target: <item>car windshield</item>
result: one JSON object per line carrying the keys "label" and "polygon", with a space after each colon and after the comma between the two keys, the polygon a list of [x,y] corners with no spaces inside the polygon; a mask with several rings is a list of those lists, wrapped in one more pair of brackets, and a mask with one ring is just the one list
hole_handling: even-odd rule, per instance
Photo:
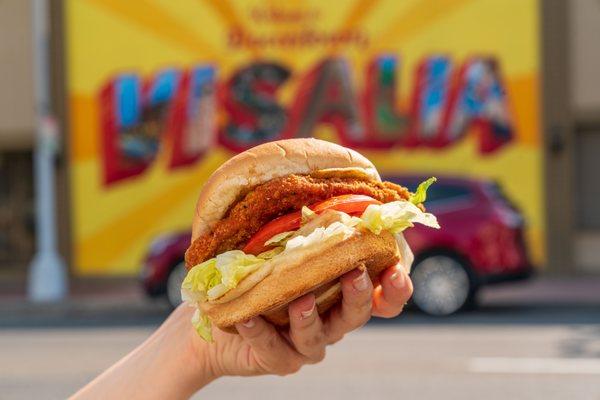
{"label": "car windshield", "polygon": [[[473,197],[471,190],[468,185],[459,183],[447,183],[439,180],[428,189],[427,194],[426,206],[429,208],[434,207],[448,203],[453,203],[457,201],[464,201],[469,200]],[[408,188],[408,190],[414,193],[416,190],[418,185],[423,179],[408,179],[400,177],[390,177],[385,179],[400,184]]]}

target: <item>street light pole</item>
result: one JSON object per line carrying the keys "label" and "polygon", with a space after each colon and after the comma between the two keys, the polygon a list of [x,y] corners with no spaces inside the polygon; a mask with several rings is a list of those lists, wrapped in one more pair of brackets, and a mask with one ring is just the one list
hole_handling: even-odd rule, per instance
{"label": "street light pole", "polygon": [[36,115],[36,141],[34,153],[34,174],[36,217],[36,253],[30,266],[28,286],[28,295],[30,300],[37,302],[45,302],[62,300],[67,294],[67,281],[66,268],[57,250],[55,204],[54,160],[57,144],[57,127],[55,119],[51,116],[49,81],[50,76],[49,51],[49,13],[47,0],[32,0],[32,9],[34,41],[34,79]]}

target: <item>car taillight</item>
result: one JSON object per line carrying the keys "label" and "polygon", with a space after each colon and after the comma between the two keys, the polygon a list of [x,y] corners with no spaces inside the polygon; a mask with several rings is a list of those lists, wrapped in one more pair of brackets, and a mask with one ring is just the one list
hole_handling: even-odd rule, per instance
{"label": "car taillight", "polygon": [[504,223],[499,223],[496,221],[488,221],[478,230],[477,237],[479,251],[477,255],[481,264],[490,268],[490,272],[497,272],[503,268],[510,267],[514,267],[522,263],[523,255],[523,248],[520,242],[521,229],[515,229],[508,226]]}

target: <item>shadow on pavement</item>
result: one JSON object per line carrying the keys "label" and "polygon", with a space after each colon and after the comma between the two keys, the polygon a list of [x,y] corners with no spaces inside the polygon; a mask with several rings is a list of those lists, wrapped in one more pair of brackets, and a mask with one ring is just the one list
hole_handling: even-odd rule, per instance
{"label": "shadow on pavement", "polygon": [[[511,324],[530,325],[569,324],[589,324],[600,325],[600,307],[593,305],[514,305],[485,305],[473,310],[468,310],[448,317],[434,317],[425,315],[415,310],[409,309],[398,318],[392,319],[373,318],[368,325],[375,326],[430,325],[498,325]],[[0,319],[0,328],[4,329],[17,328],[80,328],[148,326],[155,326],[161,323],[169,314],[169,309],[163,305],[151,303],[143,307],[139,306],[133,307],[124,306],[90,311],[85,309],[28,310],[22,313],[13,313]]]}
{"label": "shadow on pavement", "polygon": [[600,305],[566,305],[562,304],[522,305],[510,304],[506,305],[484,305],[472,310],[467,310],[447,317],[435,317],[426,315],[411,309],[396,319],[387,319],[374,318],[370,323],[374,325],[427,324],[437,325],[456,324],[479,324],[483,325],[520,324],[526,325],[547,324],[600,324]]}

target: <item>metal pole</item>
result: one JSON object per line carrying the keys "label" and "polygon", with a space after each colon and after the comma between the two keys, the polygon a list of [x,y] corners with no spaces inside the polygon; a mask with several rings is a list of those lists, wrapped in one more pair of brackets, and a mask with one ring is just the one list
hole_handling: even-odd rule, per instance
{"label": "metal pole", "polygon": [[57,146],[57,127],[55,119],[51,116],[49,81],[49,16],[47,0],[32,0],[32,9],[34,40],[34,80],[36,107],[36,144],[34,152],[34,172],[36,219],[36,253],[30,267],[28,287],[28,294],[30,301],[43,302],[57,301],[65,298],[67,291],[67,281],[66,268],[57,251],[56,234],[54,167],[53,163]]}

